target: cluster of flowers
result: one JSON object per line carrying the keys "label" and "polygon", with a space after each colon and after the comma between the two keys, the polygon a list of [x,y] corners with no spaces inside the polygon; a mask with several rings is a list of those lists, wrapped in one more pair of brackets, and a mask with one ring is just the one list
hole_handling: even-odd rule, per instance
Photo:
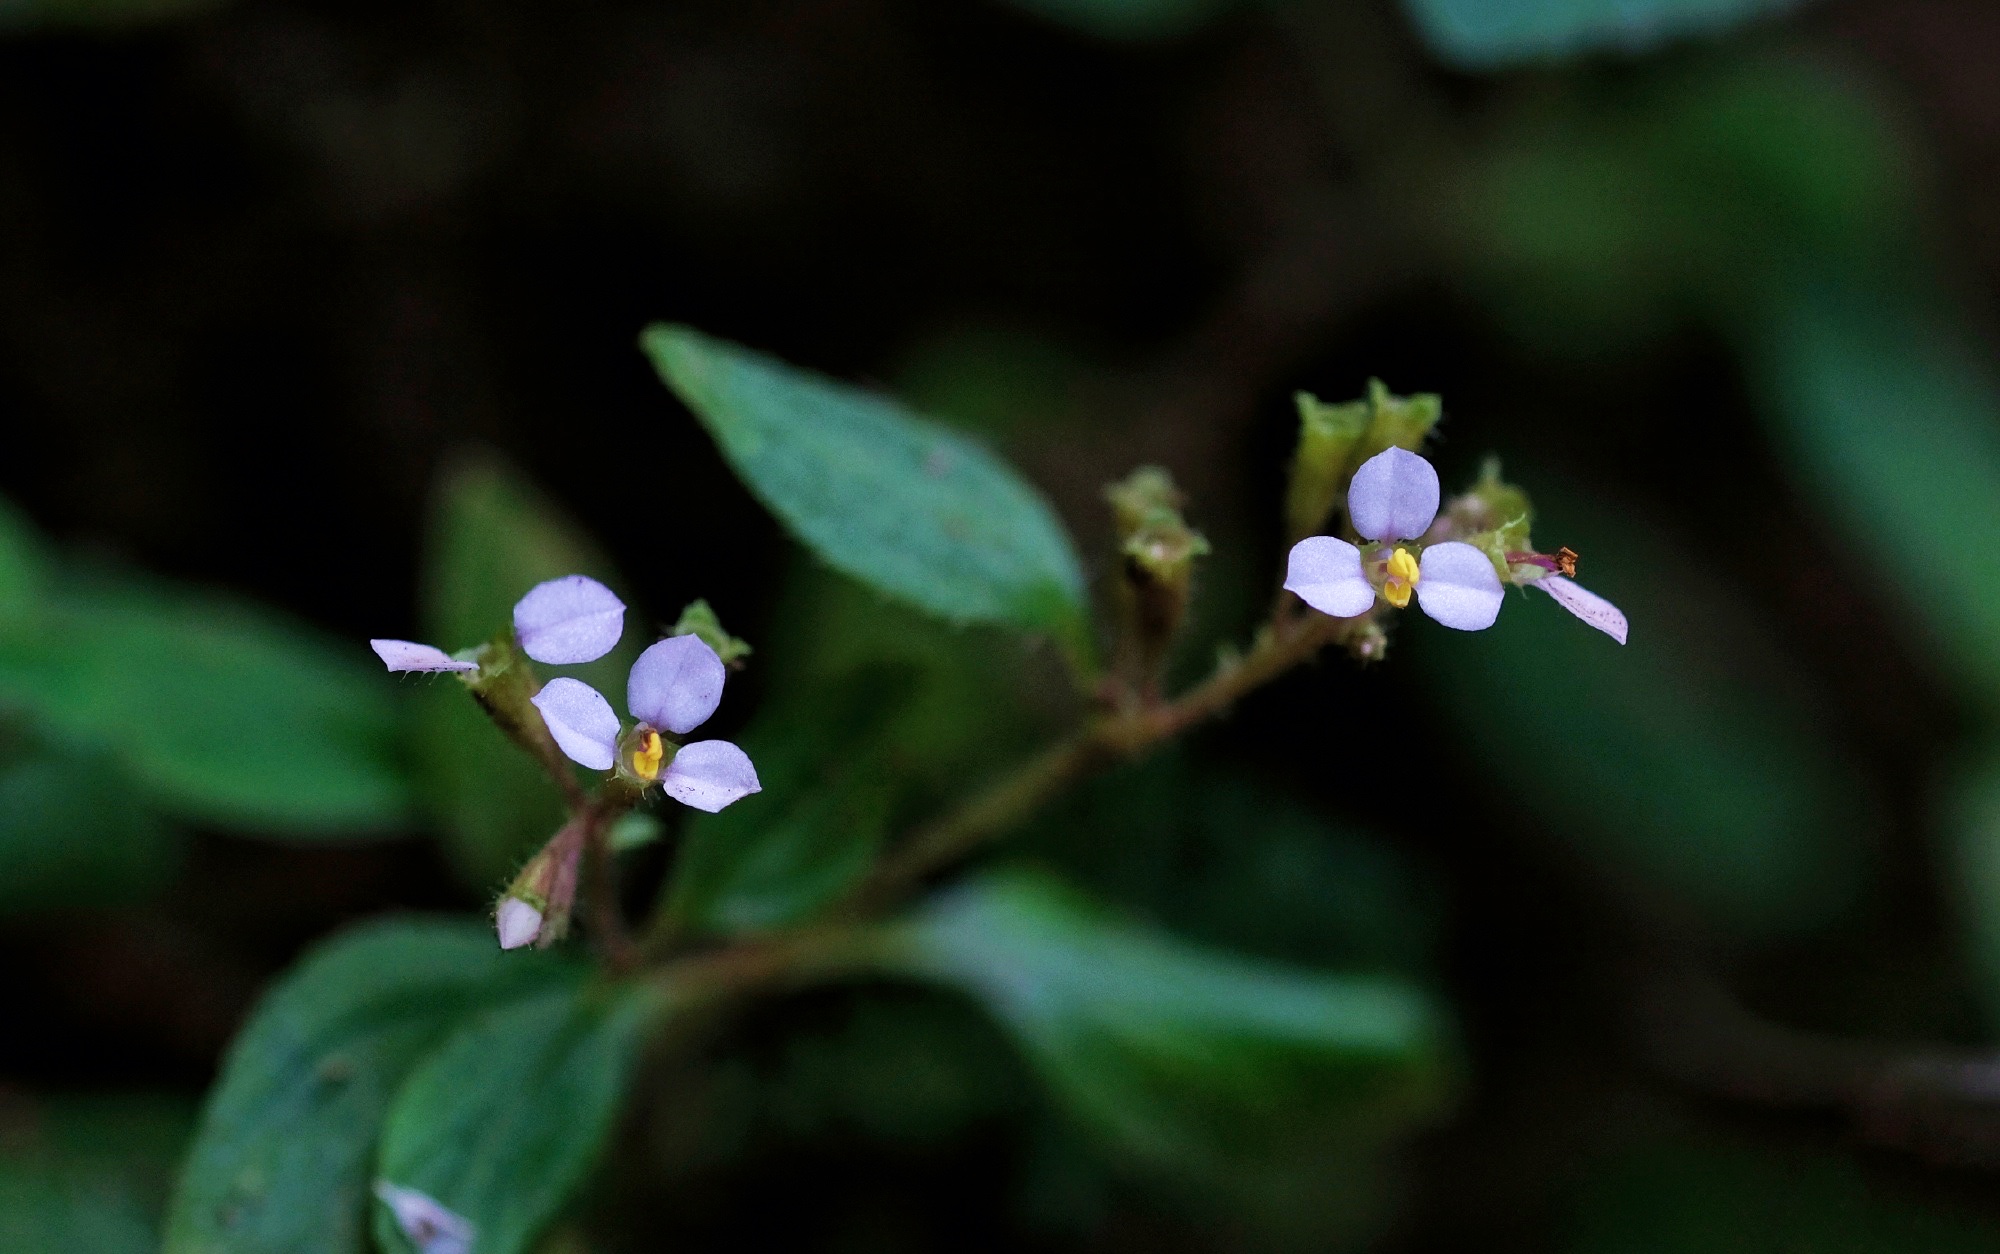
{"label": "cluster of flowers", "polygon": [[1413,595],[1426,615],[1448,627],[1468,631],[1485,630],[1497,621],[1506,583],[1540,588],[1576,617],[1624,644],[1628,635],[1627,619],[1615,606],[1559,573],[1554,560],[1535,553],[1504,554],[1497,560],[1475,544],[1450,538],[1451,519],[1439,519],[1440,483],[1436,469],[1420,454],[1392,446],[1364,463],[1354,474],[1346,496],[1349,521],[1368,549],[1331,536],[1306,537],[1291,549],[1284,586],[1321,613],[1345,619],[1367,613],[1380,597],[1397,609],[1406,608]]}
{"label": "cluster of flowers", "polygon": [[[607,771],[619,766],[641,785],[658,784],[669,797],[710,813],[761,789],[752,762],[738,746],[726,740],[675,741],[703,724],[719,706],[727,669],[713,648],[696,635],[678,635],[657,641],[637,657],[628,674],[626,703],[637,724],[628,734],[608,701],[590,685],[567,676],[550,679],[531,699],[554,741],[568,757],[590,770]],[[573,575],[536,585],[513,608],[513,625],[521,650],[534,660],[553,666],[593,662],[610,652],[622,637],[625,606],[606,586],[583,575]],[[429,644],[379,638],[369,643],[391,672],[478,672],[478,648],[456,658]]]}

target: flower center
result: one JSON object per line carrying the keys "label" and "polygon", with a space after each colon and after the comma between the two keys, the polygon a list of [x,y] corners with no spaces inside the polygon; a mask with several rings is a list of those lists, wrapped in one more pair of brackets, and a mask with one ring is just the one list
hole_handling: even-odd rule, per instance
{"label": "flower center", "polygon": [[1421,579],[1418,560],[1406,548],[1398,547],[1390,556],[1385,567],[1385,580],[1382,592],[1391,605],[1399,609],[1407,607],[1413,590]]}
{"label": "flower center", "polygon": [[647,730],[632,755],[632,768],[635,774],[650,782],[658,777],[664,755],[664,745],[657,731]]}

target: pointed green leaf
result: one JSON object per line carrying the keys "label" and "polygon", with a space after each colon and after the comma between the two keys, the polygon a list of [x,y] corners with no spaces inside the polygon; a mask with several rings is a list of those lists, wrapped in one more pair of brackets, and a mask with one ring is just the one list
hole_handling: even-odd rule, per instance
{"label": "pointed green leaf", "polygon": [[[663,1004],[657,991],[645,987],[599,988],[578,983],[492,1009],[462,1026],[420,1066],[396,1094],[383,1134],[377,1169],[379,1179],[425,1194],[473,1224],[478,1254],[523,1254],[581,1183],[613,1125],[640,1049]],[[390,1254],[421,1254],[399,1230],[387,1206],[377,1205],[375,1231],[380,1248]]]}
{"label": "pointed green leaf", "polygon": [[954,890],[891,930],[875,952],[885,968],[959,987],[983,1003],[1013,1035],[1071,1114],[1141,1162],[1203,1171],[1251,1160],[1281,1160],[1309,1146],[1370,1144],[1406,1131],[1438,1113],[1446,1092],[1446,1033],[1433,1002],[1409,984],[1390,978],[1347,977],[1230,957],[1130,925],[1045,876],[1016,872],[991,875]]}
{"label": "pointed green leaf", "polygon": [[703,422],[738,475],[799,540],[836,569],[926,612],[957,623],[997,623],[1046,631],[1074,644],[1083,638],[1084,581],[1070,540],[1045,500],[1020,475],[980,444],[874,393],[804,370],[681,325],[649,327],[641,341],[662,378]]}
{"label": "pointed green leaf", "polygon": [[91,576],[61,583],[41,612],[0,632],[0,704],[23,712],[53,740],[71,742],[115,765],[172,812],[192,819],[282,837],[332,836],[393,827],[408,818],[411,785],[396,755],[400,731],[390,682],[369,659],[363,644],[335,642],[278,614],[220,594],[200,593],[125,577]]}
{"label": "pointed green leaf", "polygon": [[335,938],[308,956],[264,1001],[231,1049],[219,1082],[207,1101],[195,1144],[183,1170],[168,1222],[166,1254],[355,1254],[365,1240],[375,1143],[391,1098],[411,1068],[469,1012],[576,978],[548,955],[500,952],[489,928],[472,922],[406,921],[377,923]]}

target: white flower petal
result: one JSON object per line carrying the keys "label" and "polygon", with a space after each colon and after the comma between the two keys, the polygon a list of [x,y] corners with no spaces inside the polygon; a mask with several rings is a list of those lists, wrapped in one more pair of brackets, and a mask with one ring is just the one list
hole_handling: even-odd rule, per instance
{"label": "white flower petal", "polygon": [[376,1196],[389,1208],[400,1230],[420,1254],[470,1254],[475,1233],[474,1225],[422,1192],[378,1180],[375,1185]]}
{"label": "white flower petal", "polygon": [[647,648],[634,663],[628,677],[628,709],[635,718],[680,735],[691,731],[710,718],[720,702],[727,671],[716,652],[696,635],[681,635],[662,640]]}
{"label": "white flower petal", "polygon": [[607,770],[614,764],[616,743],[620,730],[619,719],[605,698],[589,685],[571,678],[561,677],[551,680],[531,699],[558,745],[571,759],[592,770]]}
{"label": "white flower petal", "polygon": [[369,642],[372,649],[391,672],[467,672],[478,670],[478,663],[457,660],[436,647],[416,642],[388,639],[374,639]]}
{"label": "white flower petal", "polygon": [[554,665],[578,664],[595,660],[612,650],[621,635],[625,605],[604,585],[583,575],[572,575],[537,585],[518,601],[513,612],[514,629],[524,651],[536,661]]}
{"label": "white flower petal", "polygon": [[1587,624],[1605,633],[1622,645],[1627,642],[1628,626],[1626,616],[1614,605],[1563,576],[1550,574],[1530,585],[1546,592],[1564,608]]}
{"label": "white flower petal", "polygon": [[1393,446],[1366,461],[1354,474],[1347,497],[1348,515],[1357,532],[1371,541],[1389,541],[1422,537],[1436,517],[1441,497],[1439,478],[1433,466],[1421,455]]}
{"label": "white flower petal", "polygon": [[1315,536],[1301,541],[1291,549],[1284,588],[1296,594],[1314,609],[1334,617],[1353,617],[1365,612],[1374,604],[1376,592],[1363,573],[1360,551],[1353,545],[1333,537]]}
{"label": "white flower petal", "polygon": [[496,910],[496,934],[502,950],[513,950],[531,943],[539,935],[543,922],[543,913],[523,899],[508,896]]}
{"label": "white flower petal", "polygon": [[711,813],[717,812],[738,799],[761,790],[753,764],[739,747],[727,741],[713,740],[690,743],[681,747],[661,778],[662,790],[684,804]]}
{"label": "white flower petal", "polygon": [[1422,555],[1416,592],[1420,606],[1427,615],[1447,627],[1467,631],[1482,630],[1494,624],[1504,599],[1502,584],[1489,558],[1479,549],[1463,542],[1447,542],[1427,546]]}

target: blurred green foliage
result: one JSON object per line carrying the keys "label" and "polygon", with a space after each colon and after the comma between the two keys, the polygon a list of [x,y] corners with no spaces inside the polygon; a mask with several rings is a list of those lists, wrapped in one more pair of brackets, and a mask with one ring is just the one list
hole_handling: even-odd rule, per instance
{"label": "blurred green foliage", "polygon": [[1673,39],[1719,32],[1739,23],[1792,9],[1801,0],[1406,0],[1404,6],[1431,47],[1443,58],[1469,68],[1490,69],[1516,63],[1546,61],[1603,51],[1633,53],[1647,51]]}
{"label": "blurred green foliage", "polygon": [[192,1127],[191,1104],[177,1097],[121,1095],[27,1100],[13,1097],[0,1102],[0,1250],[12,1254],[154,1254],[158,1249],[158,1224],[177,1159]]}

